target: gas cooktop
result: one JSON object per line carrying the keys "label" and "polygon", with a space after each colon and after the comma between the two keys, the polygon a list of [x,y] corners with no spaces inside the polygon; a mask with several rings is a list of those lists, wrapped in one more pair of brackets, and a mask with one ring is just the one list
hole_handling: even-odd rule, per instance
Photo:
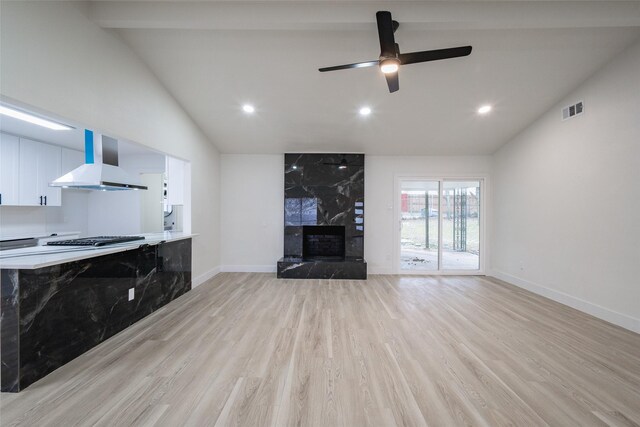
{"label": "gas cooktop", "polygon": [[53,241],[48,242],[47,245],[54,246],[100,246],[133,241],[140,240],[144,240],[145,236],[98,236],[94,237],[91,237],[67,240]]}

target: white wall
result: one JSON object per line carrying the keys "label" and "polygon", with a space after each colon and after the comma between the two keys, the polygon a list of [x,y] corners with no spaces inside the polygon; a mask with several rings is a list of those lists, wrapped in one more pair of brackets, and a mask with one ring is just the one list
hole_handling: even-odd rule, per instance
{"label": "white wall", "polygon": [[[109,192],[91,191],[88,196],[88,234],[92,236],[102,235],[141,234],[141,202],[142,194],[138,191],[113,191]],[[165,155],[151,153],[149,154],[141,154],[119,155],[119,166],[133,176],[138,176],[142,173],[165,173]]]}
{"label": "white wall", "polygon": [[84,3],[32,2],[2,2],[0,49],[2,53],[0,91],[3,98],[51,113],[113,136],[142,144],[191,162],[192,180],[192,231],[200,235],[193,240],[193,272],[196,283],[215,272],[220,262],[220,234],[219,205],[220,200],[219,155],[217,150],[138,57],[113,33],[102,29],[85,17]]}
{"label": "white wall", "polygon": [[[493,178],[495,203],[493,211],[492,268],[496,276],[640,333],[640,282],[638,271],[640,260],[640,41],[585,82],[580,87],[496,153]],[[579,100],[584,100],[585,114],[562,122],[560,108]]]}
{"label": "white wall", "polygon": [[224,184],[221,191],[222,253],[223,271],[274,271],[277,260],[283,256],[284,198],[284,155],[232,155],[222,154],[221,159],[221,180]]}
{"label": "white wall", "polygon": [[[229,271],[275,271],[275,263],[283,254],[284,155],[225,155],[221,156],[221,180],[224,184],[221,194],[222,248],[222,268]],[[394,243],[393,228],[393,215],[394,179],[397,174],[432,176],[452,176],[489,175],[491,160],[489,156],[457,157],[405,157],[365,156],[365,255],[370,273],[392,273],[392,250]]]}

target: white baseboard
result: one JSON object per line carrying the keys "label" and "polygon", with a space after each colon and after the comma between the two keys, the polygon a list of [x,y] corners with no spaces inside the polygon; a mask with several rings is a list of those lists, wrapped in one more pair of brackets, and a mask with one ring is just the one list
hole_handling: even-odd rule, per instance
{"label": "white baseboard", "polygon": [[581,299],[517,277],[495,269],[490,272],[491,276],[550,299],[611,323],[640,334],[640,319],[616,312],[598,305]]}
{"label": "white baseboard", "polygon": [[204,273],[197,277],[192,280],[192,289],[202,284],[208,280],[214,277],[221,272],[221,270],[220,266],[218,266]]}
{"label": "white baseboard", "polygon": [[274,264],[275,265],[225,265],[221,266],[221,272],[246,272],[269,273],[276,273],[278,267]]}

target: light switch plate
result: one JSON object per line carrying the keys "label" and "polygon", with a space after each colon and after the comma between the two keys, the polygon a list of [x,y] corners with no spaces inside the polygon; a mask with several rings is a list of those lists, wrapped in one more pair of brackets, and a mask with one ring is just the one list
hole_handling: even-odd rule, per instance
{"label": "light switch plate", "polygon": [[128,292],[128,301],[130,301],[134,299],[135,295],[135,288],[130,288]]}

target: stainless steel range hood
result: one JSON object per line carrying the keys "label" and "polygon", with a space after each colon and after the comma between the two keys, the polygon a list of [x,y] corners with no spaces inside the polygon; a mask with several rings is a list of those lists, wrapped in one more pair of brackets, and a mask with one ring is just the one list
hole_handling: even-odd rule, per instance
{"label": "stainless steel range hood", "polygon": [[118,159],[117,140],[85,129],[85,164],[75,169],[52,182],[48,185],[56,187],[108,191],[127,190],[145,190],[148,188],[140,184],[139,180],[118,167]]}

